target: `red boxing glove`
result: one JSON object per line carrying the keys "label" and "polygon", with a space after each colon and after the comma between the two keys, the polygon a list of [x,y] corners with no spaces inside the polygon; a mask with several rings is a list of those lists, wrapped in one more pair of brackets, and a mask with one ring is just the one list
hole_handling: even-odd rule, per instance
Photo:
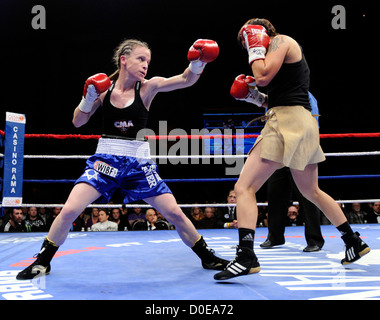
{"label": "red boxing glove", "polygon": [[104,92],[111,86],[111,82],[109,78],[106,74],[102,73],[98,73],[88,78],[85,83],[83,94],[84,97],[86,97],[87,91],[89,85],[93,85],[95,88],[97,94],[99,95]]}
{"label": "red boxing glove", "polygon": [[189,49],[187,57],[190,62],[190,71],[196,74],[201,74],[206,64],[213,61],[218,57],[219,53],[219,48],[216,42],[212,40],[198,39]]}
{"label": "red boxing glove", "polygon": [[105,92],[111,85],[111,82],[107,75],[102,73],[93,75],[86,80],[83,93],[83,97],[79,105],[80,110],[85,113],[91,113],[94,103],[101,93]]}
{"label": "red boxing glove", "polygon": [[248,52],[249,58],[249,62],[250,64],[259,59],[265,59],[266,52],[271,38],[267,35],[265,27],[258,25],[244,25],[241,30],[241,38],[244,39],[244,44]]}
{"label": "red boxing glove", "polygon": [[258,91],[255,79],[251,76],[246,76],[243,74],[235,78],[235,79],[230,90],[230,94],[236,99],[243,100],[247,102],[252,103],[260,107],[262,107],[266,99],[266,95]]}
{"label": "red boxing glove", "polygon": [[188,55],[187,57],[189,61],[192,61],[199,60],[203,62],[208,63],[213,61],[218,57],[219,53],[219,49],[218,45],[215,41],[211,40],[208,40],[200,39],[196,41],[195,41],[193,45],[189,48]]}
{"label": "red boxing glove", "polygon": [[230,94],[236,99],[244,99],[248,96],[249,90],[249,83],[254,83],[254,87],[255,85],[255,80],[253,77],[249,76],[246,77],[243,73],[237,77],[235,79],[230,90]]}

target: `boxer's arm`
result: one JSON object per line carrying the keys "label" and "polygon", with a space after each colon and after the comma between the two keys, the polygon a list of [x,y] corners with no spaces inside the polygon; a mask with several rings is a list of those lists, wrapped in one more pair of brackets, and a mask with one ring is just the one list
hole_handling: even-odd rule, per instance
{"label": "boxer's arm", "polygon": [[157,92],[166,92],[188,87],[196,83],[203,71],[207,63],[214,61],[219,56],[219,48],[217,43],[212,40],[202,39],[198,39],[189,49],[187,57],[190,62],[189,66],[182,74],[168,78],[159,77],[155,77],[148,81],[154,96]]}
{"label": "boxer's arm", "polygon": [[79,107],[79,105],[75,108],[72,122],[75,127],[78,128],[82,126],[87,123],[90,118],[95,112],[101,104],[101,100],[99,97],[94,103],[90,112],[88,113],[82,112]]}
{"label": "boxer's arm", "polygon": [[256,60],[251,64],[253,74],[257,85],[263,87],[267,86],[278,72],[287,57],[288,51],[289,53],[290,43],[288,36],[279,35],[271,40],[265,59],[260,60]]}
{"label": "boxer's arm", "polygon": [[235,79],[230,90],[230,94],[236,99],[245,101],[249,103],[253,103],[259,107],[267,107],[267,96],[259,91],[256,86],[256,82],[254,78],[250,76],[246,76],[243,74],[235,78]]}
{"label": "boxer's arm", "polygon": [[192,85],[199,79],[200,75],[193,74],[188,67],[182,74],[167,78],[161,77],[154,77],[148,80],[145,80],[143,84],[145,93],[142,97],[145,107],[149,109],[152,101],[156,94],[160,92],[168,92],[188,87]]}
{"label": "boxer's arm", "polygon": [[167,78],[163,77],[154,77],[148,80],[145,80],[143,84],[145,93],[141,96],[143,100],[145,107],[149,110],[151,104],[153,100],[157,93],[162,92],[168,92],[188,87],[192,85],[199,79],[200,75],[193,74],[188,67],[182,74]]}
{"label": "boxer's arm", "polygon": [[87,123],[89,119],[94,113],[101,104],[101,100],[103,99],[105,94],[107,90],[110,86],[111,82],[107,75],[103,74],[97,74],[90,77],[86,80],[84,88],[82,100],[74,111],[73,119],[72,121],[75,127],[79,127]]}
{"label": "boxer's arm", "polygon": [[153,93],[163,92],[167,92],[189,87],[196,83],[200,76],[200,74],[195,74],[191,72],[189,68],[186,68],[182,74],[167,78],[163,77],[154,77],[146,82],[151,86]]}

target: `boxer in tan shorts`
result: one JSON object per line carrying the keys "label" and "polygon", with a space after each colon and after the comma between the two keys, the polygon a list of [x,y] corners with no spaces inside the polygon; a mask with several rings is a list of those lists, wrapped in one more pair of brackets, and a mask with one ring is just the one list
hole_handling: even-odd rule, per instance
{"label": "boxer in tan shorts", "polygon": [[[318,163],[324,161],[325,157],[319,143],[319,131],[317,122],[311,114],[311,108],[308,96],[310,71],[301,47],[295,40],[288,36],[277,33],[272,24],[267,19],[251,19],[244,24],[238,35],[238,40],[248,52],[249,61],[254,77],[241,75],[236,78],[231,88],[231,95],[235,97],[268,109],[266,116],[266,123],[243,168],[235,187],[237,199],[237,217],[239,229],[239,242],[235,259],[230,262],[225,269],[214,276],[215,280],[224,280],[238,276],[260,272],[260,265],[253,250],[253,243],[258,212],[255,194],[269,177],[278,169],[285,166],[289,167],[297,187],[303,195],[320,209],[340,232],[346,246],[345,258],[340,262],[344,265],[352,263],[370,251],[369,247],[360,238],[358,233],[353,232],[338,204],[328,195],[319,189],[318,182]],[[264,95],[257,90],[256,85],[267,88],[268,95]]]}

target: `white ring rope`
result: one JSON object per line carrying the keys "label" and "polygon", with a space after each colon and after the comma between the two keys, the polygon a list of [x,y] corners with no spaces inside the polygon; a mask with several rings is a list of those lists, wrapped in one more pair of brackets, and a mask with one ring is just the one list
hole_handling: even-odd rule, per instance
{"label": "white ring rope", "polygon": [[[157,159],[177,158],[180,159],[208,159],[231,158],[246,158],[249,156],[245,154],[241,154],[239,155],[188,155],[182,156],[174,155],[156,156],[152,155],[151,157]],[[24,155],[24,158],[29,159],[88,159],[91,155]],[[355,152],[333,153],[325,153],[325,157],[352,156],[373,156],[380,155],[380,151],[371,151],[369,152]],[[222,204],[178,204],[181,208],[204,207],[233,207],[237,204],[228,204],[224,203]],[[380,199],[359,199],[355,200],[337,200],[336,203],[369,203],[380,202]],[[63,204],[22,204],[21,207],[63,207]],[[110,208],[118,208],[122,207],[122,204],[92,204],[87,206],[89,208],[93,207]],[[143,208],[151,208],[151,206],[146,204],[125,204],[125,208],[134,208],[138,207]],[[267,206],[267,203],[257,203],[257,206]],[[0,153],[0,158],[5,156]],[[293,202],[293,204],[298,204],[298,202]],[[0,203],[0,209],[2,206]]]}
{"label": "white ring rope", "polygon": [[[151,158],[158,159],[176,158],[179,159],[218,159],[223,158],[221,159],[230,158],[246,158],[249,156],[245,154],[230,155],[226,154],[225,155],[218,154],[214,155],[152,155]],[[24,155],[24,159],[87,159],[93,155]],[[375,156],[380,155],[380,151],[370,151],[368,152],[354,152],[332,153],[325,153],[326,157],[351,156]],[[0,158],[4,156],[3,154],[0,154]]]}
{"label": "white ring rope", "polygon": [[[127,208],[152,208],[152,206],[145,204],[124,204],[126,205],[118,204],[89,204],[88,208],[96,207],[97,208],[119,208],[123,206]],[[237,205],[235,204],[222,203],[216,204],[213,203],[209,204],[200,204],[197,203],[193,204],[178,204],[178,206],[183,208],[202,207],[234,207]],[[361,199],[357,200],[337,200],[335,202],[344,204],[349,203],[369,203],[380,202],[380,199]],[[21,207],[63,207],[63,204],[22,204]],[[257,206],[267,206],[269,203],[257,203]],[[300,204],[297,202],[293,202],[293,204]]]}

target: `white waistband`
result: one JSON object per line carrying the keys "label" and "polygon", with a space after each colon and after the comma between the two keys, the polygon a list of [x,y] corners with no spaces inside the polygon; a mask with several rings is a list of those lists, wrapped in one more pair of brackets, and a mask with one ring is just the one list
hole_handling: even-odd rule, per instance
{"label": "white waistband", "polygon": [[150,158],[150,147],[147,141],[130,140],[116,139],[104,138],[100,138],[97,146],[96,153],[101,154],[108,154],[118,156],[125,156],[139,158]]}

